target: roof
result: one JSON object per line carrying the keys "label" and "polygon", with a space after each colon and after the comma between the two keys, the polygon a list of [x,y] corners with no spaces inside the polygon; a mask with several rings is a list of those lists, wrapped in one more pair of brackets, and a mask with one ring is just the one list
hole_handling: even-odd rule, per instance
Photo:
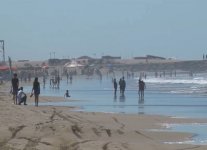
{"label": "roof", "polygon": [[[10,67],[5,65],[4,66],[0,66],[0,71],[5,71],[10,70]],[[12,67],[11,70],[17,70],[17,68],[16,67]]]}

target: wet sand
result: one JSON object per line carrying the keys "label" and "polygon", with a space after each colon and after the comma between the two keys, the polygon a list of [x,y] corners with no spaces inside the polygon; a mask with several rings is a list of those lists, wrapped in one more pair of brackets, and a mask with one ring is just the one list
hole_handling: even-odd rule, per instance
{"label": "wet sand", "polygon": [[[160,124],[169,123],[182,123],[203,122],[207,122],[207,120],[183,119],[177,119],[168,117],[152,115],[136,115],[99,113],[95,112],[91,113],[85,112],[75,112],[73,107],[65,107],[43,106],[35,107],[31,105],[23,106],[25,105],[16,105],[12,104],[12,98],[9,94],[9,85],[0,85],[0,149],[3,150],[140,150],[186,150],[190,149],[201,150],[206,150],[207,146],[179,144],[164,144],[164,142],[174,142],[187,140],[193,136],[188,133],[164,132],[163,131],[157,132],[150,131],[150,129],[160,129],[164,127]],[[59,101],[64,100],[63,98],[51,97],[40,97],[40,101],[44,102],[51,101]],[[33,97],[28,99],[28,103],[32,103],[34,99]]]}

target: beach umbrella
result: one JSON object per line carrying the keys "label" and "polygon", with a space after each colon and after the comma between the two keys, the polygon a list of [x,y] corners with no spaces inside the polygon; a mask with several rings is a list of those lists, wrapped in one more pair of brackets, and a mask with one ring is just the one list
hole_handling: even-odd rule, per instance
{"label": "beach umbrella", "polygon": [[75,61],[74,61],[70,63],[67,63],[63,66],[66,68],[72,68],[81,67],[85,65],[80,64]]}

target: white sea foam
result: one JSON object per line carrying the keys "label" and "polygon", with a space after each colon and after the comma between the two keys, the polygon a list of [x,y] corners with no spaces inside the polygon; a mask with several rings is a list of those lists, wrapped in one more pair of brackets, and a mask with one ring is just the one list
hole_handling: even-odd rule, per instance
{"label": "white sea foam", "polygon": [[162,126],[166,128],[166,130],[161,129],[160,131],[158,130],[151,130],[154,131],[158,131],[156,132],[165,131],[170,131],[175,132],[173,131],[180,132],[189,132],[195,134],[195,136],[191,137],[193,138],[189,140],[179,141],[174,142],[168,141],[167,141],[163,143],[170,144],[185,144],[202,145],[207,145],[207,137],[205,133],[204,133],[207,126],[207,123],[198,123],[194,122],[196,123],[189,123],[177,124],[173,124],[165,123],[161,124]]}
{"label": "white sea foam", "polygon": [[183,141],[169,142],[163,142],[166,144],[186,144],[199,145],[207,145],[207,140],[198,140],[200,141],[196,140],[185,140],[187,141]]}
{"label": "white sea foam", "polygon": [[184,79],[176,79],[160,78],[148,78],[150,79],[146,79],[145,82],[148,83],[152,83],[167,84],[165,83],[172,84],[198,84],[203,85],[207,84],[207,79],[201,78]]}
{"label": "white sea foam", "polygon": [[[187,126],[185,125],[190,126],[207,126],[207,123],[198,123],[194,122],[196,123],[184,123],[180,124],[176,123],[162,123],[161,126],[163,126],[167,128],[171,128],[177,126]],[[172,116],[171,118],[173,118]],[[177,116],[176,118],[178,118]],[[179,118],[181,118],[180,116]],[[174,116],[174,118],[175,118],[175,117]]]}
{"label": "white sea foam", "polygon": [[166,144],[199,144],[193,140],[186,140],[188,141],[183,141],[169,142],[163,142]]}
{"label": "white sea foam", "polygon": [[175,94],[175,93],[179,94],[183,94],[186,93],[191,94],[195,92],[196,91],[184,90],[180,90],[176,91],[170,91],[170,93]]}
{"label": "white sea foam", "polygon": [[170,129],[172,126],[173,125],[168,123],[164,123],[160,125],[167,129]]}

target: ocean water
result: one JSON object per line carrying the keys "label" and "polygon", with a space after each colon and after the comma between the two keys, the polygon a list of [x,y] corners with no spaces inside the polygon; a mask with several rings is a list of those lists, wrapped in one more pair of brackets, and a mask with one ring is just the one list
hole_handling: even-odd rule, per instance
{"label": "ocean water", "polygon": [[[75,106],[79,108],[78,111],[101,112],[121,113],[134,114],[150,114],[163,115],[175,117],[194,118],[207,118],[207,73],[195,74],[197,75],[192,77],[187,74],[179,74],[175,77],[170,77],[168,76],[160,78],[155,78],[153,75],[149,76],[145,79],[146,87],[144,100],[140,100],[138,94],[138,78],[134,78],[126,79],[126,90],[124,96],[120,94],[118,89],[116,97],[114,94],[113,89],[112,76],[104,76],[101,81],[97,76],[91,77],[82,76],[74,77],[72,83],[68,83],[64,77],[61,81],[59,89],[55,88],[50,88],[49,80],[47,80],[45,88],[41,85],[41,96],[59,96],[63,97],[66,90],[68,89],[70,92],[71,98],[68,98],[63,101],[50,103],[40,103],[40,105],[70,106]],[[207,144],[207,128],[207,124],[199,124],[200,128],[195,128],[199,125],[191,124],[183,124],[181,125],[172,125],[170,129],[173,131],[190,132],[194,134],[192,140],[188,141],[190,144]],[[30,86],[23,88],[27,92],[31,92],[31,86]],[[186,143],[187,141],[178,141],[178,143]],[[117,80],[119,80],[119,76],[117,76]]]}

